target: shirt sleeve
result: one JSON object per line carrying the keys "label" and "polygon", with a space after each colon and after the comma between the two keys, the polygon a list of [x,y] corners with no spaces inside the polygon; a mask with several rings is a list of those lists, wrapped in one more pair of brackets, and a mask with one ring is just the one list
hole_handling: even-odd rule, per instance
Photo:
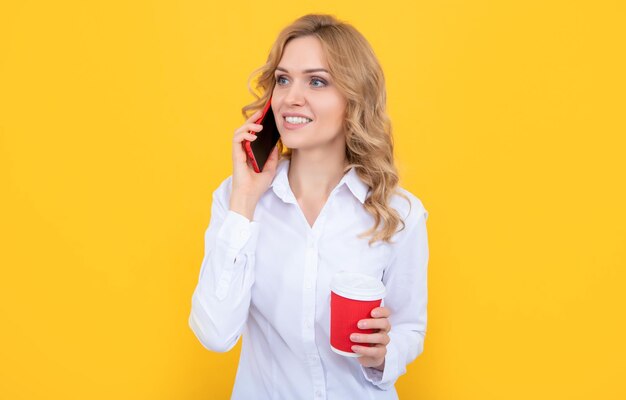
{"label": "shirt sleeve", "polygon": [[191,329],[205,348],[218,352],[225,352],[235,347],[247,320],[251,297],[251,288],[254,282],[254,268],[256,243],[259,229],[258,224],[235,212],[228,210],[232,177],[228,177],[213,194],[211,219],[204,236],[204,255],[200,270],[199,279],[193,294],[189,323]]}
{"label": "shirt sleeve", "polygon": [[387,295],[383,301],[383,305],[389,308],[391,313],[389,320],[391,327],[389,334],[390,342],[387,346],[387,351],[383,372],[373,368],[361,366],[364,375],[367,380],[382,390],[388,390],[394,387],[396,380],[406,372],[406,366],[423,352],[427,317],[427,267],[429,256],[428,242],[426,224],[428,213],[423,207],[418,199],[412,206],[408,217],[405,221],[406,226],[395,245],[392,259],[382,278],[387,290]]}

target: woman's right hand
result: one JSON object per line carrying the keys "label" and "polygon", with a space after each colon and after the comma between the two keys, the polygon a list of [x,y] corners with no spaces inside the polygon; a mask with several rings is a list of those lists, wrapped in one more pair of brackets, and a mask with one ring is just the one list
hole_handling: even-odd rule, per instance
{"label": "woman's right hand", "polygon": [[278,147],[274,148],[265,164],[261,173],[256,173],[247,159],[246,151],[243,147],[243,140],[255,141],[257,136],[248,131],[261,132],[262,126],[253,122],[260,117],[262,111],[257,111],[240,127],[234,132],[232,153],[233,167],[232,189],[230,201],[230,210],[238,213],[252,220],[257,203],[262,195],[269,187],[275,175],[278,162]]}

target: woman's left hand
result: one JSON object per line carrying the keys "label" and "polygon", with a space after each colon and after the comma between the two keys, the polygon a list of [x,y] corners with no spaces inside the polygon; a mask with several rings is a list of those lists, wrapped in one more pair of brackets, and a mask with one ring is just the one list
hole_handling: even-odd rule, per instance
{"label": "woman's left hand", "polygon": [[371,315],[374,319],[363,319],[358,322],[359,329],[378,329],[378,332],[370,334],[354,333],[350,336],[351,341],[358,343],[371,343],[375,345],[371,347],[355,345],[352,346],[352,351],[363,355],[358,358],[360,364],[365,367],[372,367],[381,371],[384,370],[384,362],[387,351],[386,347],[390,341],[388,333],[392,328],[388,320],[390,313],[389,309],[385,307],[378,307],[372,310]]}

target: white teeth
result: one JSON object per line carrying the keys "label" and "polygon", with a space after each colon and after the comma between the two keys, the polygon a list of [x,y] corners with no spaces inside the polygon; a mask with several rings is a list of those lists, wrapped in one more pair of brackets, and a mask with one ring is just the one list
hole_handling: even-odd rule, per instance
{"label": "white teeth", "polygon": [[288,123],[297,124],[302,124],[307,123],[312,121],[311,119],[300,117],[294,117],[288,116],[290,117],[285,117],[285,119]]}

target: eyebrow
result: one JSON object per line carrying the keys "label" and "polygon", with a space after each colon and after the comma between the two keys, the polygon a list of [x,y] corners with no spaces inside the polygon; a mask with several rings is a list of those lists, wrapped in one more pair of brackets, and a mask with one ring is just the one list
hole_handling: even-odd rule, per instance
{"label": "eyebrow", "polygon": [[[311,69],[306,69],[301,72],[305,73],[322,72],[330,73],[329,72],[329,71],[323,68],[315,68]],[[279,70],[288,73],[288,71],[284,68],[280,67],[276,67],[276,70]]]}

